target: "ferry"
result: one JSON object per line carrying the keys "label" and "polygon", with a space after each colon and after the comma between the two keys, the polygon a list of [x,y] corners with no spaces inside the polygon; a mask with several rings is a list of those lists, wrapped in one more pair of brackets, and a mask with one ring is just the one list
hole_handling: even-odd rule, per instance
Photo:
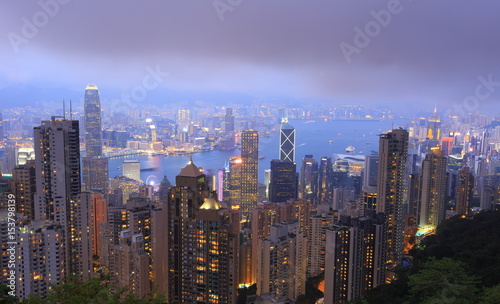
{"label": "ferry", "polygon": [[351,145],[346,148],[346,153],[351,154],[355,152],[355,147]]}

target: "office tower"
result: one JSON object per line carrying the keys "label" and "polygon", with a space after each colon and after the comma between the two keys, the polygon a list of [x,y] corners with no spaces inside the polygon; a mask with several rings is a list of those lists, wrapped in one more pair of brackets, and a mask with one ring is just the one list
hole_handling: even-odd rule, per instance
{"label": "office tower", "polygon": [[310,217],[310,227],[308,241],[308,256],[307,277],[310,278],[318,275],[325,270],[325,260],[326,238],[326,229],[332,227],[337,220],[338,213],[330,210],[330,206],[325,204],[319,204],[316,213]]}
{"label": "office tower", "polygon": [[67,269],[67,255],[69,251],[66,246],[68,242],[65,237],[67,229],[59,225],[41,220],[32,222],[30,225],[19,228],[16,234],[16,239],[18,240],[16,265],[22,265],[22,267],[16,267],[16,274],[17,278],[16,283],[16,296],[22,299],[27,298],[30,294],[43,296],[48,291],[52,289],[52,285],[57,285],[63,282],[68,276]]}
{"label": "office tower", "polygon": [[451,154],[454,143],[453,144],[454,138],[452,137],[442,137],[441,146],[441,148],[443,151],[444,156],[447,156]]}
{"label": "office tower", "polygon": [[75,274],[80,277],[85,278],[89,276],[91,271],[91,261],[90,222],[89,193],[80,193],[80,160],[79,127],[78,121],[70,120],[60,117],[52,117],[51,121],[42,121],[41,126],[34,128],[34,136],[36,160],[35,166],[36,182],[35,207],[35,220],[50,221],[61,226],[65,230],[66,251],[66,274]]}
{"label": "office tower", "polygon": [[421,186],[421,174],[410,174],[408,177],[408,190],[407,200],[408,204],[407,208],[407,214],[411,216],[417,217],[420,213],[421,199],[421,193],[422,195]]}
{"label": "office tower", "polygon": [[363,172],[363,179],[361,191],[361,198],[363,206],[362,214],[366,214],[367,210],[371,209],[375,210],[377,201],[378,169],[378,160],[379,156],[375,154],[365,156],[365,166]]}
{"label": "office tower", "polygon": [[368,291],[384,283],[385,253],[384,215],[380,214],[357,218],[341,217],[339,224],[335,225],[326,231],[326,265],[328,265],[325,270],[325,303],[345,303],[365,296]]}
{"label": "office tower", "polygon": [[333,195],[333,201],[332,208],[335,210],[341,211],[342,214],[346,214],[350,213],[351,205],[352,202],[355,202],[356,198],[355,192],[353,189],[349,189],[342,187],[338,188],[334,188]]}
{"label": "office tower", "polygon": [[288,118],[282,118],[280,130],[280,151],[279,159],[284,161],[295,162],[295,139],[296,135],[295,130],[292,126],[288,124]]}
{"label": "office tower", "polygon": [[82,157],[82,191],[93,191],[105,193],[108,193],[109,185],[109,166],[108,159],[104,157]]}
{"label": "office tower", "polygon": [[444,157],[442,151],[438,148],[434,148],[431,153],[427,154],[422,164],[422,173],[421,177],[422,181],[421,190],[421,202],[420,211],[418,215],[419,225],[421,227],[429,225],[436,228],[441,221],[445,219],[446,189],[446,157]]}
{"label": "office tower", "polygon": [[437,114],[437,108],[435,108],[433,114],[429,117],[428,121],[427,138],[431,140],[441,140],[441,122],[439,117]]}
{"label": "office tower", "polygon": [[240,216],[238,210],[231,210],[213,199],[204,174],[190,161],[176,178],[176,186],[171,188],[168,204],[168,243],[169,253],[168,257],[169,269],[168,279],[169,285],[168,297],[170,302],[187,303],[235,303],[238,275],[239,245],[239,222]]}
{"label": "office tower", "polygon": [[135,160],[124,160],[122,164],[122,175],[129,178],[137,181],[141,181],[140,174],[140,163],[139,161],[134,159]]}
{"label": "office tower", "polygon": [[191,113],[190,109],[178,109],[177,118],[177,126],[179,131],[183,131],[187,132],[188,131],[188,127],[191,123]]}
{"label": "office tower", "polygon": [[315,160],[312,155],[305,155],[305,158],[302,159],[302,163],[300,180],[301,198],[307,201],[312,204],[314,204],[317,202],[318,184],[318,179],[319,171],[318,164]]}
{"label": "office tower", "polygon": [[166,203],[168,200],[168,195],[169,191],[172,186],[166,175],[165,175],[163,179],[160,183],[158,191],[158,202],[162,203]]}
{"label": "office tower", "polygon": [[256,259],[256,263],[257,295],[262,295],[269,294],[274,301],[295,301],[298,296],[305,293],[306,272],[307,262],[307,237],[300,229],[299,224],[296,220],[295,222],[275,224],[270,228],[270,236],[258,241],[258,253]]}
{"label": "office tower", "polygon": [[257,131],[250,130],[241,132],[241,158],[242,162],[241,173],[241,208],[240,208],[242,219],[246,219],[248,222],[251,215],[252,210],[256,207],[258,195],[258,163],[259,135]]}
{"label": "office tower", "polygon": [[102,138],[101,115],[100,99],[98,89],[95,85],[90,84],[86,87],[84,101],[85,129],[85,135],[86,157],[97,157],[102,156]]}
{"label": "office tower", "polygon": [[228,193],[228,200],[230,203],[231,208],[236,209],[241,209],[242,190],[241,192],[242,182],[242,159],[239,157],[234,157],[229,160],[228,183],[227,191]]}
{"label": "office tower", "polygon": [[469,167],[464,167],[459,171],[458,178],[456,205],[456,215],[468,215],[471,213],[472,201],[474,189],[474,177]]}
{"label": "office tower", "polygon": [[332,179],[332,165],[330,157],[322,157],[319,165],[318,188],[318,202],[321,204],[330,204],[333,197],[332,188],[333,190]]}
{"label": "office tower", "polygon": [[385,226],[387,247],[387,266],[391,269],[401,261],[403,253],[404,223],[403,210],[405,168],[408,151],[408,131],[401,129],[396,129],[384,134],[380,134],[379,151],[379,155],[377,187],[377,213],[385,213]]}
{"label": "office tower", "polygon": [[9,188],[13,189],[16,200],[16,212],[25,215],[28,219],[30,221],[34,220],[35,214],[35,207],[34,196],[36,191],[35,170],[35,160],[29,160],[26,165],[18,166],[12,170],[12,186]]}
{"label": "office tower", "polygon": [[100,98],[97,86],[91,84],[86,87],[84,99],[85,134],[85,157],[82,158],[82,190],[85,191],[97,190],[107,194],[109,181],[108,178],[108,159],[102,156],[102,134],[101,113]]}
{"label": "office tower", "polygon": [[233,109],[231,108],[226,108],[226,113],[224,119],[224,131],[226,134],[234,131],[234,122]]}
{"label": "office tower", "polygon": [[297,199],[298,191],[298,176],[296,170],[296,163],[285,160],[271,160],[271,166],[269,190],[269,201],[277,203],[280,202],[285,202],[290,199]]}
{"label": "office tower", "polygon": [[[122,205],[126,205],[127,201],[129,198],[131,193],[140,191],[139,190],[139,189],[141,182],[124,176],[117,176],[117,177],[110,179],[110,188],[113,192],[117,189],[121,189]],[[110,202],[111,204],[111,199]]]}

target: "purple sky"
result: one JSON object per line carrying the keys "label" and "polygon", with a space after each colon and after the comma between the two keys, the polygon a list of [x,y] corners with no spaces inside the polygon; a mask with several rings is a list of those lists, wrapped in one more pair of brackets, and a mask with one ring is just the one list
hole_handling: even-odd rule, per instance
{"label": "purple sky", "polygon": [[[310,1],[280,0],[271,1],[255,0],[181,1],[168,0],[134,1],[115,0],[97,1],[42,0],[38,1],[4,1],[0,13],[0,104],[15,104],[35,101],[31,95],[24,100],[11,100],[3,91],[12,86],[33,86],[52,89],[63,88],[83,92],[87,83],[96,83],[102,91],[129,92],[142,83],[148,66],[168,73],[158,88],[167,91],[199,91],[248,94],[264,100],[270,96],[282,96],[292,99],[329,100],[332,104],[353,103],[374,104],[378,103],[438,105],[442,108],[462,103],[467,96],[474,95],[480,76],[500,81],[500,2],[495,0],[475,1],[430,0],[416,1],[342,1],[326,0]],[[365,31],[366,24],[373,25],[376,19],[370,11],[388,10],[388,5],[392,10],[388,25],[370,28],[375,32],[368,45],[355,45],[355,26]],[[497,105],[500,95],[500,86],[494,86],[489,95],[481,100],[480,109]],[[22,35],[26,19],[39,18],[36,35]],[[58,3],[58,11],[45,19],[41,3]],[[347,61],[340,47],[342,41],[358,49]],[[231,9],[217,12],[214,3],[218,3],[221,10]]]}

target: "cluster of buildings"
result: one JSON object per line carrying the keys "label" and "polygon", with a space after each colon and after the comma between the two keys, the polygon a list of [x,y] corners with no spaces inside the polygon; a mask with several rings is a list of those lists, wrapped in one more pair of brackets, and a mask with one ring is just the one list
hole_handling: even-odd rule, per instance
{"label": "cluster of buildings", "polygon": [[[59,284],[71,277],[82,279],[97,277],[109,279],[114,290],[123,289],[142,297],[154,292],[164,294],[169,303],[236,303],[238,288],[257,284],[257,293],[248,297],[247,303],[293,303],[305,292],[307,279],[323,275],[324,303],[343,303],[362,297],[371,289],[394,279],[396,268],[410,263],[409,251],[419,238],[433,232],[441,221],[452,215],[471,216],[475,209],[493,210],[500,204],[500,123],[493,120],[477,122],[473,118],[466,124],[454,117],[443,127],[437,114],[409,125],[408,130],[399,128],[380,135],[378,153],[360,158],[352,155],[324,156],[317,160],[311,155],[305,155],[297,172],[295,131],[284,114],[280,126],[279,154],[272,160],[263,185],[258,183],[259,141],[261,133],[244,124],[236,128],[232,109],[228,108],[220,121],[224,134],[218,141],[219,148],[226,149],[234,148],[236,137],[242,146],[240,156],[229,159],[227,168],[207,173],[191,161],[178,173],[174,185],[165,177],[157,187],[141,183],[137,161],[123,162],[124,176],[109,178],[108,158],[103,152],[103,143],[118,138],[103,132],[99,92],[93,84],[85,90],[84,123],[85,157],[80,155],[80,122],[71,116],[54,116],[34,128],[33,154],[12,168],[12,175],[0,178],[0,236],[4,237],[8,228],[7,195],[14,195],[16,202],[16,267],[15,292],[18,297],[25,298],[32,294],[44,295],[55,284]],[[195,132],[189,110],[179,109],[176,126],[178,141],[188,140]],[[2,240],[0,267],[2,283],[8,285],[9,263],[7,240]],[[155,125],[149,124],[151,148],[159,138]],[[203,139],[207,141],[211,135],[203,133]]]}

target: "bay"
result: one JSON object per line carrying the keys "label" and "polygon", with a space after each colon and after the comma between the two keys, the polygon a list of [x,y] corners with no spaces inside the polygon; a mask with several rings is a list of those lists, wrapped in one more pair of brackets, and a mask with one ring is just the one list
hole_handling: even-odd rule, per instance
{"label": "bay", "polygon": [[[354,155],[368,155],[373,151],[378,152],[378,135],[400,126],[405,126],[408,121],[403,119],[387,120],[337,120],[331,121],[313,120],[290,120],[289,124],[296,128],[296,153],[297,171],[300,172],[301,162],[305,155],[312,155],[318,162],[322,156],[330,157],[334,154],[344,154],[347,147],[352,145],[356,148]],[[114,177],[122,174],[121,168],[124,159],[137,159],[141,164],[141,169],[149,169],[141,172],[141,178],[144,182],[158,184],[165,174],[170,182],[174,185],[176,175],[180,174],[181,169],[186,166],[189,160],[189,156],[156,156],[141,155],[115,158],[109,160],[109,176]],[[259,142],[259,182],[263,183],[264,175],[264,170],[269,168],[271,160],[279,158],[279,131],[267,137],[260,137]],[[229,158],[240,155],[240,150],[228,151],[217,151],[212,151],[194,154],[193,159],[194,164],[205,169],[211,169],[215,171],[224,168]]]}

